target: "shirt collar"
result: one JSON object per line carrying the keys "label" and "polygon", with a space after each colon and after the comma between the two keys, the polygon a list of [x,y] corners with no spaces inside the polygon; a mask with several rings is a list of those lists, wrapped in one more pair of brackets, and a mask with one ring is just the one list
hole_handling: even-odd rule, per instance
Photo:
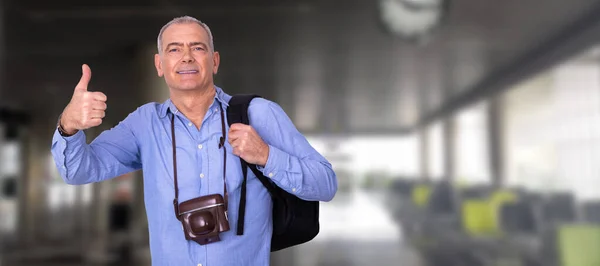
{"label": "shirt collar", "polygon": [[[179,111],[170,99],[167,99],[166,101],[162,103],[159,112],[159,118],[163,118],[167,115],[169,111],[175,114],[177,114]],[[217,101],[221,103],[227,109],[229,100],[231,97],[224,92],[221,88],[215,85],[214,87],[216,91],[215,96],[215,100],[213,103],[211,107],[218,103],[217,102]]]}

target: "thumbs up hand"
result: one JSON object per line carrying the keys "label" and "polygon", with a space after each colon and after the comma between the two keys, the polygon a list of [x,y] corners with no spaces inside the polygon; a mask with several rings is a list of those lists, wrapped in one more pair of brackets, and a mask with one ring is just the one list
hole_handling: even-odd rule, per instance
{"label": "thumbs up hand", "polygon": [[89,82],[91,78],[91,70],[88,65],[84,64],[82,67],[82,75],[80,80],[75,89],[71,100],[63,112],[60,121],[62,127],[64,131],[69,134],[74,134],[79,130],[83,130],[100,125],[105,115],[107,96],[100,92],[91,92],[87,91]]}

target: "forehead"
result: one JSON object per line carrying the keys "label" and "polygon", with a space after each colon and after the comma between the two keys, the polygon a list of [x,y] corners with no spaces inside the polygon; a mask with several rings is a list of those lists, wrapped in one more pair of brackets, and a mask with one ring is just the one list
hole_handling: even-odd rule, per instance
{"label": "forehead", "polygon": [[162,38],[163,42],[175,42],[198,41],[202,41],[207,43],[209,40],[208,34],[204,28],[196,23],[186,23],[182,24],[175,24],[171,25],[164,30]]}

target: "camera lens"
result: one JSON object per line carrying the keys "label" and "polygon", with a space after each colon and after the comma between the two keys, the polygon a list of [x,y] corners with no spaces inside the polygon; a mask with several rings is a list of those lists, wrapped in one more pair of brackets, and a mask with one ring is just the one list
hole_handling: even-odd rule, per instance
{"label": "camera lens", "polygon": [[211,212],[200,212],[198,213],[194,213],[190,215],[189,220],[191,229],[194,234],[207,234],[211,232],[215,229],[215,225],[216,225],[214,217]]}

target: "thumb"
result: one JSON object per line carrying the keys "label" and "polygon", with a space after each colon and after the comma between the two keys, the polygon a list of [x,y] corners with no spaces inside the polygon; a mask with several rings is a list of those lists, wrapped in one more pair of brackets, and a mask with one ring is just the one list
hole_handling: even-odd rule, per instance
{"label": "thumb", "polygon": [[79,90],[82,91],[87,91],[88,85],[91,78],[91,70],[87,64],[83,64],[82,67],[82,74],[81,78],[79,82],[75,88],[75,91]]}

